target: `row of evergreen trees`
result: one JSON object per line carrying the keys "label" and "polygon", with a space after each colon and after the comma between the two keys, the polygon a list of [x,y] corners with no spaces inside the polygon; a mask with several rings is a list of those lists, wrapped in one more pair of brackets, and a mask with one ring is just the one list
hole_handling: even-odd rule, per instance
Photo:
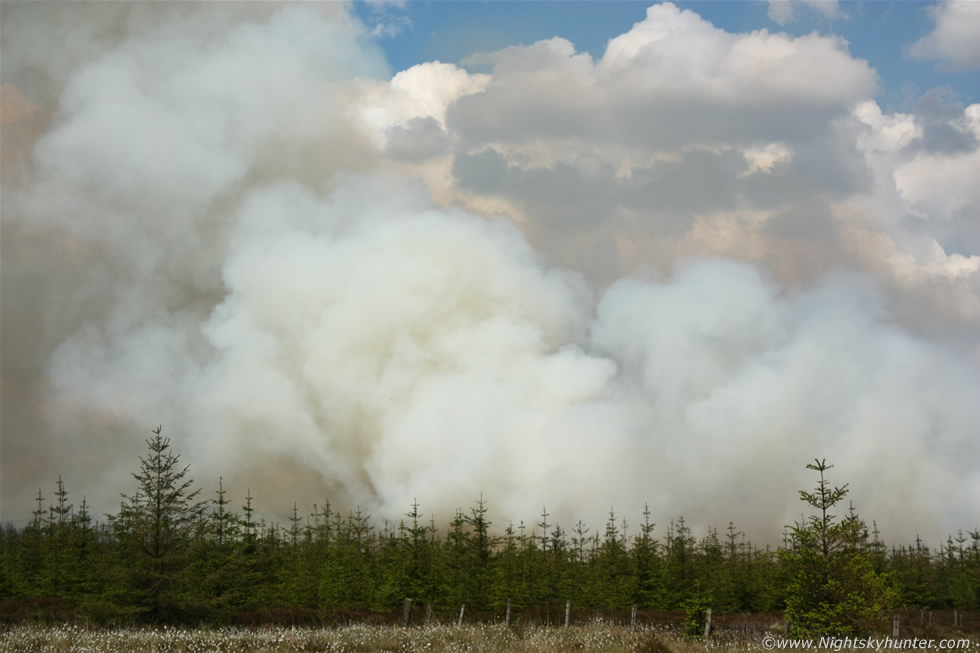
{"label": "row of evergreen trees", "polygon": [[698,540],[682,518],[672,522],[657,538],[647,509],[635,534],[612,512],[600,533],[579,522],[569,530],[551,522],[545,509],[538,524],[493,529],[484,498],[440,529],[413,504],[402,522],[377,527],[359,510],[340,512],[327,502],[306,517],[295,508],[287,524],[268,524],[256,518],[250,494],[236,511],[221,484],[208,500],[193,488],[189,473],[158,428],[147,442],[148,454],[140,460],[136,493],[124,496],[118,513],[96,522],[83,499],[75,508],[61,479],[49,503],[39,490],[32,522],[20,530],[9,524],[0,532],[0,600],[12,601],[56,597],[72,603],[76,615],[98,622],[193,622],[226,623],[249,611],[279,607],[310,610],[387,611],[397,608],[405,597],[446,608],[465,604],[468,610],[500,614],[510,599],[516,610],[571,602],[582,608],[621,609],[634,604],[646,609],[677,610],[693,604],[710,605],[716,613],[787,611],[795,623],[812,625],[811,631],[857,632],[882,611],[894,606],[975,609],[980,595],[980,529],[949,539],[935,552],[917,540],[913,546],[888,548],[853,511],[839,520],[830,512],[847,494],[846,488],[831,488],[823,477],[829,466],[817,460],[820,482],[815,492],[800,495],[818,514],[788,530],[782,548],[755,547],[731,523],[723,533],[713,530]]}

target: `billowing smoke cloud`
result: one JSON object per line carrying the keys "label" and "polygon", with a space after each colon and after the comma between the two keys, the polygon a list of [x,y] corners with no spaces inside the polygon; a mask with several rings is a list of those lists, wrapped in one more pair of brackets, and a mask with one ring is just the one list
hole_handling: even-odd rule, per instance
{"label": "billowing smoke cloud", "polygon": [[[816,455],[837,463],[835,481],[851,481],[857,507],[896,539],[977,526],[980,370],[964,328],[973,314],[938,310],[933,321],[905,319],[927,279],[948,278],[949,256],[926,278],[913,256],[911,291],[830,236],[824,240],[834,254],[811,274],[788,274],[770,239],[805,250],[807,234],[767,233],[766,214],[785,209],[789,199],[753,180],[781,172],[795,185],[817,164],[804,146],[831,133],[852,143],[818,153],[866,162],[868,182],[855,189],[833,181],[801,195],[811,216],[818,196],[838,221],[861,206],[910,206],[929,215],[936,210],[919,172],[942,153],[907,149],[918,137],[912,118],[882,116],[873,103],[847,109],[870,89],[871,74],[830,40],[728,36],[665,4],[647,18],[723,42],[709,63],[716,76],[675,101],[712,108],[721,89],[745,87],[744,70],[731,72],[726,57],[771,46],[784,53],[814,47],[852,73],[840,97],[799,98],[802,89],[764,89],[781,103],[810,102],[817,127],[799,140],[755,133],[750,141],[667,142],[650,132],[647,146],[682,153],[657,159],[653,150],[635,153],[634,178],[670,161],[682,172],[700,156],[730,185],[755,184],[756,203],[736,208],[738,229],[721,228],[719,207],[659,206],[674,217],[687,212],[682,247],[640,249],[610,285],[569,264],[589,237],[564,252],[562,267],[529,243],[549,242],[563,222],[557,213],[539,222],[534,210],[566,191],[565,183],[531,192],[528,176],[590,171],[601,191],[594,229],[605,228],[619,173],[579,155],[593,137],[609,158],[625,135],[584,131],[576,144],[574,124],[591,124],[582,104],[553,124],[556,140],[521,152],[507,144],[536,131],[533,112],[511,125],[489,120],[496,106],[506,109],[538,66],[560,70],[570,58],[582,74],[628,80],[653,47],[670,51],[667,37],[639,25],[594,69],[560,42],[539,45],[541,60],[503,53],[493,76],[472,76],[448,64],[427,64],[392,78],[358,25],[321,5],[250,9],[164,6],[151,16],[76,14],[93,35],[108,20],[114,38],[73,46],[78,58],[38,55],[12,32],[3,41],[21,63],[4,67],[4,136],[36,114],[23,151],[3,168],[3,517],[26,515],[32,493],[59,473],[100,510],[113,510],[149,428],[162,423],[205,487],[221,476],[236,495],[248,488],[269,514],[324,500],[396,520],[414,499],[440,522],[484,493],[496,519],[533,519],[544,505],[567,526],[578,517],[597,527],[612,506],[633,521],[647,501],[659,523],[680,515],[702,527],[735,521],[755,538],[771,539],[800,513],[795,491],[814,482],[801,468]],[[859,252],[902,247],[903,227],[864,218],[845,227],[874,241]],[[969,251],[955,287],[937,290],[942,297],[976,296]],[[953,189],[938,219],[962,221],[972,208]],[[50,63],[49,90],[29,86],[35,69]],[[749,262],[712,256],[725,239],[740,241],[730,250]],[[663,233],[662,225],[632,222],[627,233]],[[655,193],[641,182],[631,211]],[[975,153],[956,151],[951,165],[966,166]],[[64,25],[64,5],[44,22]],[[4,8],[5,28],[24,16]],[[638,107],[654,87],[628,98]]]}

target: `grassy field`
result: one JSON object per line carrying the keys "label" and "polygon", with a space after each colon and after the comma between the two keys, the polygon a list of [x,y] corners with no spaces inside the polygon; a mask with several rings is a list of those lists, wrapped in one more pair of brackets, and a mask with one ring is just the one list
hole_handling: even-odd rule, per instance
{"label": "grassy field", "polygon": [[[275,627],[207,629],[164,628],[154,629],[107,629],[89,630],[77,625],[55,626],[18,626],[0,632],[0,652],[87,652],[100,653],[145,651],[157,653],[316,651],[370,653],[388,651],[505,652],[518,651],[555,653],[567,651],[588,651],[654,653],[702,653],[728,651],[766,651],[765,634],[721,634],[702,641],[685,638],[672,629],[648,629],[632,632],[622,626],[599,621],[566,629],[557,627],[505,627],[501,625],[434,626],[429,628],[403,628],[391,626],[354,625],[333,628],[291,628]],[[973,636],[968,647],[956,650],[980,651],[980,638]]]}

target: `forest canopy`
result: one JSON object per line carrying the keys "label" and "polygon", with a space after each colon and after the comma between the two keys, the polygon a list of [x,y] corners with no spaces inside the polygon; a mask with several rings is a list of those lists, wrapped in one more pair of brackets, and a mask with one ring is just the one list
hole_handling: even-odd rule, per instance
{"label": "forest canopy", "polygon": [[505,522],[491,514],[491,497],[478,497],[470,508],[459,508],[448,524],[438,524],[412,499],[399,523],[376,524],[358,509],[337,508],[326,499],[305,516],[294,505],[287,523],[270,523],[256,516],[251,492],[236,502],[220,483],[208,495],[195,486],[189,470],[158,427],[147,441],[147,453],[139,459],[132,493],[122,496],[119,510],[100,521],[91,514],[84,497],[76,504],[60,476],[50,497],[39,490],[31,522],[20,530],[9,523],[0,531],[0,597],[7,621],[17,619],[17,606],[39,599],[60,599],[70,617],[96,623],[232,623],[257,610],[388,612],[399,607],[406,597],[442,608],[464,605],[478,613],[501,613],[510,601],[515,610],[573,602],[578,607],[605,610],[625,609],[682,610],[697,602],[719,613],[784,612],[801,633],[857,633],[869,630],[888,608],[977,609],[980,592],[980,529],[949,535],[936,551],[917,538],[913,544],[890,545],[853,508],[838,515],[849,488],[831,486],[825,475],[833,467],[820,460],[807,466],[821,475],[814,492],[800,491],[800,498],[815,514],[787,528],[779,548],[754,545],[733,522],[698,539],[683,516],[657,527],[646,508],[638,526],[611,510],[604,526],[555,524],[545,507],[537,524]]}

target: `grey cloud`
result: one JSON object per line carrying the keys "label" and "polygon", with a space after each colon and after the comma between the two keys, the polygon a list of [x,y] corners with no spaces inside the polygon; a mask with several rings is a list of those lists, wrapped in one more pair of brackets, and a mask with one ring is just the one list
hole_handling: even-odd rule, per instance
{"label": "grey cloud", "polygon": [[980,255],[980,215],[974,206],[959,210],[955,215],[938,225],[931,225],[929,231],[948,254],[958,254],[964,256]]}
{"label": "grey cloud", "polygon": [[924,151],[934,153],[952,154],[975,151],[980,145],[973,133],[956,127],[954,123],[963,117],[963,105],[954,98],[949,88],[942,87],[933,89],[923,95],[915,105],[914,114],[923,131],[922,138],[914,142],[909,151]]}
{"label": "grey cloud", "polygon": [[838,200],[870,189],[873,180],[866,163],[853,144],[828,130],[821,138],[803,143],[795,143],[794,153],[790,162],[776,166],[772,172],[752,174],[741,180],[741,190],[757,207],[764,208],[790,206],[799,203],[807,203],[819,198],[826,202]]}
{"label": "grey cloud", "polygon": [[463,153],[457,154],[453,163],[453,176],[462,187],[485,193],[495,193],[504,189],[509,172],[507,163],[496,149],[488,148],[480,152],[470,155]]}
{"label": "grey cloud", "polygon": [[401,125],[397,125],[386,130],[387,143],[385,153],[393,159],[404,161],[420,161],[444,154],[449,150],[450,144],[448,137],[439,122],[432,118],[414,118]]}
{"label": "grey cloud", "polygon": [[638,211],[668,211],[690,216],[731,206],[735,203],[739,185],[736,176],[745,167],[741,155],[731,150],[718,154],[711,152],[695,150],[685,153],[679,162],[659,162],[650,167],[635,170],[628,183],[621,184],[623,203]]}
{"label": "grey cloud", "polygon": [[[561,242],[565,249],[575,232],[585,241],[684,236],[699,215],[735,208],[779,212],[787,235],[794,205],[823,204],[820,215],[830,215],[829,204],[870,189],[873,177],[847,126],[851,105],[872,92],[876,77],[866,62],[851,57],[840,41],[814,35],[794,39],[778,34],[731,35],[715,28],[695,15],[664,4],[649,8],[647,19],[613,41],[600,60],[575,52],[573,44],[559,38],[480,57],[495,63],[492,81],[482,92],[464,97],[448,107],[446,124],[457,149],[453,170],[459,188],[501,196],[525,209],[528,230],[555,260],[565,260],[561,252],[545,243]],[[769,169],[751,173],[741,152],[773,145],[787,149],[792,155]],[[757,63],[770,46],[783,52],[780,66],[768,70]],[[611,248],[605,269],[626,273],[637,260],[621,261]],[[524,148],[560,153],[554,161],[524,160]],[[818,69],[811,68],[816,57],[824,61]]]}
{"label": "grey cloud", "polygon": [[[496,141],[575,136],[603,142],[634,143],[656,148],[672,148],[693,143],[712,144],[720,140],[736,144],[753,142],[760,139],[804,139],[836,115],[844,115],[851,103],[864,98],[874,90],[875,75],[866,62],[851,58],[839,41],[814,35],[791,39],[784,35],[760,33],[734,35],[718,30],[689,11],[681,12],[668,2],[650,7],[647,18],[627,33],[612,40],[601,60],[575,52],[573,44],[558,38],[485,56],[495,59],[493,81],[483,93],[460,99],[447,115],[450,128],[460,136],[462,145],[471,150]],[[772,42],[783,52],[777,64],[760,65],[760,55]]]}
{"label": "grey cloud", "polygon": [[608,88],[600,103],[583,98],[572,90],[544,93],[536,100],[527,97],[538,92],[532,84],[515,83],[512,88],[500,82],[481,93],[461,98],[447,112],[447,125],[464,147],[472,150],[494,142],[520,142],[527,139],[570,138],[594,140],[597,145],[619,144],[669,150],[693,144],[711,145],[722,142],[737,145],[751,144],[763,140],[784,140],[808,143],[821,136],[829,121],[847,114],[848,107],[844,104],[833,107],[805,106],[792,103],[780,103],[738,106],[694,100],[685,102],[653,93],[638,97],[623,96]]}

